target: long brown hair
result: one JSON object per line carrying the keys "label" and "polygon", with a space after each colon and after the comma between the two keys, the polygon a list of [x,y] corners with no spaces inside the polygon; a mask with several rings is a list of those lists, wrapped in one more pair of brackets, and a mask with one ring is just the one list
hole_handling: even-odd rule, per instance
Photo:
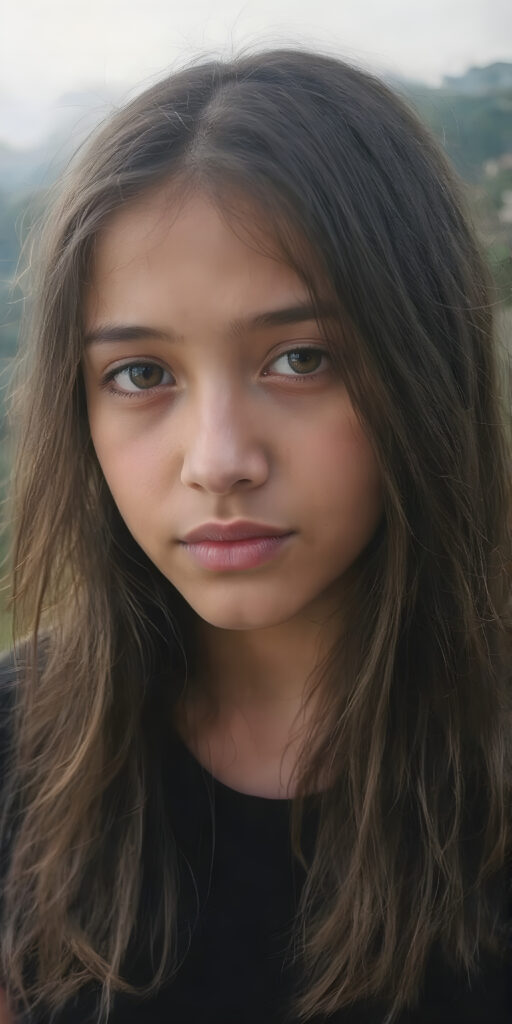
{"label": "long brown hair", "polygon": [[[317,790],[328,766],[331,785],[320,795],[318,836],[297,916],[294,948],[305,969],[297,1010],[304,1020],[363,998],[378,1000],[393,1014],[416,999],[429,953],[435,945],[469,972],[496,935],[498,903],[493,884],[506,861],[510,804],[509,460],[493,333],[492,294],[458,184],[442,153],[410,109],[378,80],[331,57],[279,49],[233,60],[197,64],[166,78],[112,116],[70,166],[39,238],[31,319],[22,351],[15,403],[19,426],[14,499],[13,596],[17,636],[32,635],[18,666],[14,743],[6,814],[13,825],[3,897],[2,968],[14,998],[55,1008],[89,982],[100,984],[105,1015],[114,990],[131,990],[122,967],[135,936],[154,951],[158,968],[145,991],[153,991],[175,967],[176,882],[172,829],[168,826],[159,772],[163,735],[159,710],[166,691],[177,697],[192,654],[185,603],[129,536],[106,487],[90,440],[80,369],[83,341],[81,298],[97,234],[113,210],[166,179],[203,189],[233,216],[235,194],[256,203],[265,223],[273,225],[279,251],[305,281],[315,303],[328,296],[340,314],[329,343],[379,459],[385,491],[385,520],[347,582],[347,606],[338,642],[314,680],[315,712],[301,758],[292,837],[298,853],[303,794]],[[140,925],[141,867],[149,856],[161,895],[156,916]],[[144,843],[152,821],[158,841],[148,852]],[[158,669],[165,654],[166,680]]]}

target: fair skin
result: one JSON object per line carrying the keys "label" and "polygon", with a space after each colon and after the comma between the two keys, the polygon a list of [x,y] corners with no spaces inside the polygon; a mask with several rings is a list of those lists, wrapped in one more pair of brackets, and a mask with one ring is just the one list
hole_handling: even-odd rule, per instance
{"label": "fair skin", "polygon": [[[291,796],[306,688],[317,663],[339,632],[338,610],[343,592],[343,576],[370,540],[382,516],[382,487],[375,455],[355,412],[342,379],[330,363],[320,324],[309,310],[295,311],[309,300],[304,284],[286,263],[239,236],[209,198],[197,193],[176,205],[168,189],[161,188],[114,213],[97,240],[85,307],[85,346],[83,370],[91,435],[100,465],[120,513],[140,546],[195,610],[199,665],[175,724],[194,753],[221,781],[242,791],[271,797]],[[244,519],[272,525],[291,534],[271,559],[254,567],[231,572],[196,565],[183,542],[184,534],[210,520],[231,522]],[[244,214],[246,226],[261,229],[260,222],[247,206]],[[108,328],[131,327],[122,337],[104,336]],[[255,321],[256,316],[292,309],[280,318]],[[105,374],[118,374],[106,383]]]}

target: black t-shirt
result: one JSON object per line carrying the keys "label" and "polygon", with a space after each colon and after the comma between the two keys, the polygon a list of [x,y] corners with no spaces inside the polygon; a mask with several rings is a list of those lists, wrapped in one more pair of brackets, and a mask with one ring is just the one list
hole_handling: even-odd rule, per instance
{"label": "black t-shirt", "polygon": [[[109,1021],[113,1024],[263,1024],[297,1024],[292,1009],[292,997],[300,980],[300,971],[290,955],[291,926],[305,874],[292,855],[289,834],[290,802],[244,795],[220,783],[201,767],[177,736],[170,736],[164,764],[164,786],[178,851],[180,882],[179,946],[183,960],[176,977],[155,996],[143,1000],[117,994]],[[485,960],[481,975],[468,984],[464,976],[455,976],[435,953],[431,956],[418,1009],[403,1012],[395,1024],[512,1024],[511,961]],[[54,1018],[56,1024],[92,1024],[96,1019],[94,991],[83,992]],[[367,1004],[343,1010],[329,1018],[329,1024],[384,1024],[386,1008]],[[6,662],[0,672],[4,727],[12,690],[12,670]],[[306,809],[304,843],[306,849],[314,843],[316,813],[313,801]],[[140,984],[148,965],[137,962],[128,971],[129,980]],[[42,1014],[30,1019],[30,1024],[48,1024]],[[4,728],[0,754],[9,740]]]}

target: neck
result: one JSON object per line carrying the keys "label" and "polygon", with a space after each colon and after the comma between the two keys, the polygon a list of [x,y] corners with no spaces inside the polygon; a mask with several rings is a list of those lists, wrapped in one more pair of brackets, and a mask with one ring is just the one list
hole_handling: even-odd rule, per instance
{"label": "neck", "polygon": [[176,725],[184,740],[200,762],[219,780],[243,792],[272,797],[292,796],[294,789],[294,771],[311,711],[312,700],[307,700],[320,662],[327,653],[333,638],[333,630],[324,623],[305,618],[259,630],[222,630],[198,619],[195,623],[194,648],[200,655],[181,704],[176,713]]}
{"label": "neck", "polygon": [[271,707],[286,702],[296,702],[302,699],[309,680],[319,662],[322,652],[322,630],[319,624],[293,622],[260,630],[222,630],[203,622],[198,623],[197,642],[201,654],[198,675],[203,681],[204,690],[212,696],[219,705],[245,707],[258,705]]}

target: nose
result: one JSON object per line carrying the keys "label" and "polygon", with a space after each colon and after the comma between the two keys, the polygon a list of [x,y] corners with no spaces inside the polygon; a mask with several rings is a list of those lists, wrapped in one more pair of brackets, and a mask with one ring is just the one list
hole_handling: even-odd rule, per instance
{"label": "nose", "polygon": [[236,489],[251,489],[262,485],[269,475],[269,452],[264,440],[262,426],[255,421],[255,410],[250,408],[247,399],[231,390],[224,382],[221,393],[217,390],[203,397],[193,408],[189,408],[189,424],[185,433],[181,481],[185,486],[210,492],[219,495],[225,495]]}

